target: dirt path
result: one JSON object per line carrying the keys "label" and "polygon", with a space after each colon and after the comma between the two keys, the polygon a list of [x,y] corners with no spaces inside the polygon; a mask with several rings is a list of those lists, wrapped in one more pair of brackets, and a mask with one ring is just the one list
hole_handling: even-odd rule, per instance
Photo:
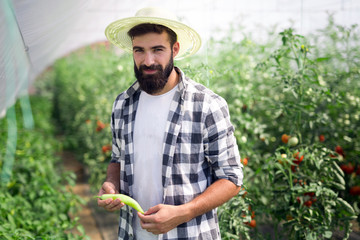
{"label": "dirt path", "polygon": [[[110,213],[103,210],[97,207],[96,202],[92,198],[92,194],[90,191],[90,187],[86,179],[84,167],[81,163],[77,161],[73,153],[64,151],[60,155],[63,160],[65,170],[73,172],[77,175],[77,180],[76,184],[72,189],[74,193],[82,197],[88,203],[85,205],[83,205],[81,211],[75,216],[79,217],[79,222],[84,228],[86,235],[92,240],[117,240],[117,226],[118,224],[117,213]],[[78,233],[78,229],[74,229],[72,233]]]}

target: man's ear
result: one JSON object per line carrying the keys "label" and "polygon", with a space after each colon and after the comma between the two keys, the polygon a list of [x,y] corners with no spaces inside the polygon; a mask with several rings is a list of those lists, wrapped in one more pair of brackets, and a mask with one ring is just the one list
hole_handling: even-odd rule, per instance
{"label": "man's ear", "polygon": [[177,54],[178,54],[180,49],[180,45],[179,42],[175,42],[177,43],[174,43],[173,48],[173,57],[175,58]]}

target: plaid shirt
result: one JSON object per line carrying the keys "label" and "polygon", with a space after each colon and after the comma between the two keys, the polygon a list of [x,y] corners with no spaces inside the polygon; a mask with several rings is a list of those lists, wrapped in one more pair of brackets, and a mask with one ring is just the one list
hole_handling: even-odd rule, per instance
{"label": "plaid shirt", "polygon": [[[190,201],[199,195],[217,179],[227,179],[241,187],[243,178],[242,167],[234,133],[234,129],[231,123],[227,104],[224,99],[220,97],[202,85],[187,78],[181,70],[176,68],[180,76],[178,87],[170,107],[163,146],[162,182],[164,190],[163,204],[180,205]],[[133,138],[134,122],[140,94],[139,84],[135,82],[128,90],[120,94],[114,102],[111,123],[113,138],[112,158],[111,162],[120,163],[120,193],[133,196],[133,163],[134,159]],[[181,225],[167,233],[159,235],[159,239],[221,239],[218,223],[216,208]],[[119,239],[135,239],[132,227],[135,213],[130,207],[126,206],[120,210]]]}

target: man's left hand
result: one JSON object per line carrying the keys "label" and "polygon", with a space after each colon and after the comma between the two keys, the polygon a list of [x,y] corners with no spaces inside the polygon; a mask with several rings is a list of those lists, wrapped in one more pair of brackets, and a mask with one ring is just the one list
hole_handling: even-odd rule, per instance
{"label": "man's left hand", "polygon": [[155,206],[148,209],[144,214],[138,213],[140,220],[142,228],[156,235],[165,233],[171,230],[181,224],[189,220],[186,216],[186,211],[183,206],[177,206],[160,204]]}

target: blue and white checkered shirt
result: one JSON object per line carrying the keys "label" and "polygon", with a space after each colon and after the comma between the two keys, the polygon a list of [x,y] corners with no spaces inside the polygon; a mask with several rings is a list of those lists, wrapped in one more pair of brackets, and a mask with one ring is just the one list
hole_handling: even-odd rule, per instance
{"label": "blue and white checkered shirt", "polygon": [[[180,69],[176,69],[180,76],[178,87],[171,104],[167,122],[165,139],[163,145],[162,183],[164,189],[163,204],[180,205],[190,201],[202,193],[217,179],[227,179],[238,186],[242,185],[243,175],[239,152],[234,134],[234,129],[231,123],[227,104],[225,100],[202,85],[186,77]],[[134,122],[140,94],[139,84],[135,82],[128,90],[120,94],[114,102],[111,123],[113,138],[112,163],[120,163],[120,193],[133,196],[133,164],[134,160],[133,137]],[[221,239],[218,223],[216,208],[206,213],[178,226],[167,233],[159,235],[159,239],[212,239]],[[126,206],[120,210],[120,218],[118,239],[136,239],[132,227],[135,213],[130,207]]]}

